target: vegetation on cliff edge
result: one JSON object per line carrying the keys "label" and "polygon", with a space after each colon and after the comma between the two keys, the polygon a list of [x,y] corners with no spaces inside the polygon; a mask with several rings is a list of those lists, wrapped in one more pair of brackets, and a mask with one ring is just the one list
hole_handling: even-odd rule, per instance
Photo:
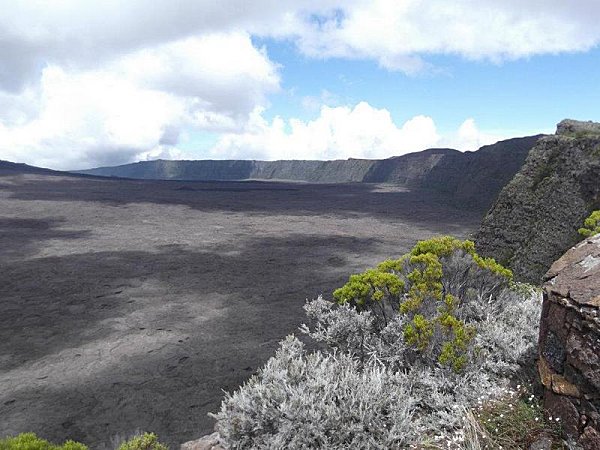
{"label": "vegetation on cliff edge", "polygon": [[578,230],[579,234],[586,237],[589,237],[594,235],[600,233],[600,210],[595,210],[597,211],[593,211],[589,217],[585,219],[583,227]]}

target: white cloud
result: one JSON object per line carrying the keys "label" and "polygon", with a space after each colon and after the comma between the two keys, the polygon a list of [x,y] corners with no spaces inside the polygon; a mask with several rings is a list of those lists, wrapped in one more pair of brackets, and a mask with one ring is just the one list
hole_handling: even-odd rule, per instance
{"label": "white cloud", "polygon": [[[214,34],[186,39],[140,51],[115,64],[113,70],[136,81],[138,85],[184,97],[200,99],[204,110],[224,114],[231,119],[245,116],[258,104],[266,104],[266,94],[279,90],[279,78],[276,65],[270,61],[264,49],[257,49],[253,46],[249,35],[245,33],[230,33],[228,34]],[[201,123],[209,121],[205,119],[200,119]]]}
{"label": "white cloud", "polygon": [[136,159],[182,155],[181,151],[174,149],[181,129],[191,127],[197,130],[224,131],[240,128],[257,105],[266,104],[266,94],[280,88],[277,67],[268,58],[265,52],[253,46],[248,35],[242,32],[190,38],[150,49],[130,53],[112,61],[100,70],[70,71],[54,64],[43,69],[39,85],[28,89],[21,95],[3,94],[10,101],[0,114],[0,158],[61,169],[70,169],[127,162]]}
{"label": "white cloud", "polygon": [[460,125],[457,131],[449,136],[447,136],[441,140],[441,145],[445,147],[455,148],[464,151],[474,151],[485,145],[489,145],[502,140],[518,136],[518,131],[514,134],[508,133],[488,132],[480,130],[476,124],[474,118],[468,118]]}
{"label": "white cloud", "polygon": [[393,121],[388,110],[374,108],[364,101],[352,107],[343,106],[335,107],[323,106],[318,117],[310,122],[293,119],[286,121],[278,117],[269,122],[263,118],[260,110],[256,110],[245,130],[240,133],[225,133],[212,150],[212,157],[221,159],[234,158],[244,158],[273,160],[280,159],[345,159],[349,157],[362,158],[383,158],[421,150],[435,145],[440,139],[433,121],[430,117],[416,116],[399,127]]}
{"label": "white cloud", "polygon": [[84,70],[95,69],[119,55],[189,38],[219,33],[239,32],[294,40],[305,54],[320,57],[368,58],[378,61],[385,68],[413,72],[427,68],[429,54],[457,54],[468,58],[500,60],[567,51],[584,51],[600,43],[600,3],[596,0],[453,0],[254,0],[230,0],[223,2],[208,0],[154,0],[151,6],[143,0],[111,0],[99,1],[67,0],[42,2],[30,1],[4,2],[0,19],[0,52],[3,64],[0,68],[0,89],[16,91],[39,76],[40,68],[47,64],[68,65]]}
{"label": "white cloud", "polygon": [[375,108],[365,102],[361,102],[353,107],[343,106],[334,107],[322,106],[318,117],[313,120],[307,121],[296,119],[285,120],[277,116],[270,122],[264,119],[261,108],[254,111],[248,124],[242,132],[223,134],[217,143],[211,150],[211,157],[217,159],[239,159],[243,158],[260,160],[309,159],[323,160],[355,158],[381,159],[436,147],[454,148],[463,151],[473,151],[483,146],[516,136],[528,134],[514,130],[505,132],[492,132],[480,130],[473,118],[468,118],[462,122],[456,131],[441,135],[432,118],[420,115],[412,118],[400,126],[395,123],[388,110]]}
{"label": "white cloud", "polygon": [[[318,58],[336,57],[373,60],[386,69],[414,73],[431,69],[430,54],[450,54],[496,62],[546,53],[584,51],[600,43],[600,3],[596,0],[477,0],[276,0],[230,0],[222,3],[211,0],[154,0],[151,6],[143,0],[118,1],[55,0],[46,2],[33,1],[3,2],[0,27],[0,158],[65,169],[126,162],[136,159],[183,154],[177,148],[178,136],[203,131],[223,134],[215,151],[246,158],[255,155],[292,155],[322,158],[356,156],[376,157],[430,146],[437,134],[432,119],[419,116],[398,128],[386,112],[362,103],[350,108],[326,98],[305,98],[304,106],[315,111],[323,103],[319,118],[308,122],[277,119],[267,123],[257,111],[268,106],[269,95],[280,88],[279,67],[252,38],[268,37],[293,41],[306,56]],[[471,148],[492,138],[468,123],[451,140]]]}
{"label": "white cloud", "polygon": [[596,26],[600,18],[600,2],[593,0],[570,1],[566,0],[502,0],[454,0],[358,0],[341,3],[339,8],[304,26],[298,37],[299,47],[305,54],[316,57],[333,57],[373,59],[387,69],[415,73],[430,67],[427,59],[429,54],[456,54],[471,59],[486,59],[496,62],[548,53],[584,51],[600,44],[600,29]]}
{"label": "white cloud", "polygon": [[[27,0],[17,2],[3,1],[0,17],[0,52],[2,59],[0,70],[0,89],[16,91],[39,77],[41,67],[47,64],[67,66],[81,70],[94,70],[122,55],[194,37],[252,31],[257,27],[272,31],[287,28],[285,16],[290,14],[289,3],[264,0],[253,1],[251,5],[245,0],[229,0],[225,2],[217,2],[210,0],[153,0],[151,5],[142,0],[130,0],[126,2],[115,0],[93,1],[76,0],[46,1]],[[306,2],[298,1],[299,6]]]}

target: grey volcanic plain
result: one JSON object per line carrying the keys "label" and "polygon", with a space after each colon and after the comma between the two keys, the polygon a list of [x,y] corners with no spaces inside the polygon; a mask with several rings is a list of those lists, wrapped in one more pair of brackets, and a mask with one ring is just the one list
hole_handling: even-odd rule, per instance
{"label": "grey volcanic plain", "polygon": [[219,408],[223,390],[233,391],[273,354],[280,340],[305,321],[302,305],[322,293],[326,298],[354,272],[361,271],[386,258],[400,256],[419,239],[449,233],[463,238],[477,228],[482,212],[454,209],[440,193],[380,184],[318,184],[271,182],[214,182],[142,181],[0,171],[0,437],[30,430],[54,442],[70,438],[84,442],[92,448],[109,448],[111,441],[139,430],[155,431],[164,442],[174,446],[212,431],[213,421],[206,414]]}

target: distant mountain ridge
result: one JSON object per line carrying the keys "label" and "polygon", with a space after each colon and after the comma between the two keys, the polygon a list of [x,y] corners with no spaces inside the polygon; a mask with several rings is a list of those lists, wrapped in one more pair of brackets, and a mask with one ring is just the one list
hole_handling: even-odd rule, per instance
{"label": "distant mountain ridge", "polygon": [[367,182],[378,183],[393,183],[412,188],[432,189],[449,195],[455,203],[471,208],[480,209],[488,208],[501,190],[522,166],[529,151],[542,135],[504,140],[492,145],[485,146],[474,152],[463,152],[447,148],[434,148],[381,160],[354,159],[325,161],[305,160],[258,161],[254,160],[216,160],[178,161],[160,160],[140,162],[118,166],[75,171],[80,174],[140,179],[184,180],[188,181],[243,180],[247,179],[301,181],[317,183]]}
{"label": "distant mountain ridge", "polygon": [[42,168],[21,163],[17,163],[1,160],[0,161],[0,173],[28,173],[51,174],[64,174],[64,172],[57,171],[50,169]]}

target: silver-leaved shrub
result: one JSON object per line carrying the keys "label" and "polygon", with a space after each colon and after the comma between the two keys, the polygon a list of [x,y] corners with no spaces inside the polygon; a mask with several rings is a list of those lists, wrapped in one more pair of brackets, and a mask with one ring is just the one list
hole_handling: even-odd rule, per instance
{"label": "silver-leaved shrub", "polygon": [[348,354],[336,352],[325,354],[321,352],[306,353],[301,342],[293,336],[288,336],[282,343],[276,354],[241,389],[226,397],[219,413],[213,415],[218,421],[218,430],[230,449],[298,449],[302,448],[321,449],[385,449],[402,448],[414,440],[419,429],[415,421],[413,400],[409,381],[404,373],[391,371],[376,363],[362,364]]}
{"label": "silver-leaved shrub", "polygon": [[[419,242],[408,257],[388,262],[351,279],[341,292],[346,298],[354,297],[355,301],[328,301],[320,297],[306,303],[305,310],[312,326],[302,325],[299,329],[323,347],[309,354],[298,339],[291,336],[283,341],[279,350],[246,384],[223,400],[220,412],[214,415],[223,441],[232,449],[289,449],[312,448],[343,449],[394,449],[434,440],[461,426],[464,413],[479,402],[502,394],[512,376],[535,353],[542,296],[533,288],[512,282],[503,268],[493,261],[480,258],[469,243],[448,238]],[[407,326],[417,331],[433,331],[427,340],[428,352],[451,337],[453,345],[464,344],[455,355],[461,364],[446,365],[441,357],[420,357],[414,340],[407,343]],[[470,337],[459,343],[457,336],[467,329]],[[425,324],[422,330],[417,329],[418,324]]]}

